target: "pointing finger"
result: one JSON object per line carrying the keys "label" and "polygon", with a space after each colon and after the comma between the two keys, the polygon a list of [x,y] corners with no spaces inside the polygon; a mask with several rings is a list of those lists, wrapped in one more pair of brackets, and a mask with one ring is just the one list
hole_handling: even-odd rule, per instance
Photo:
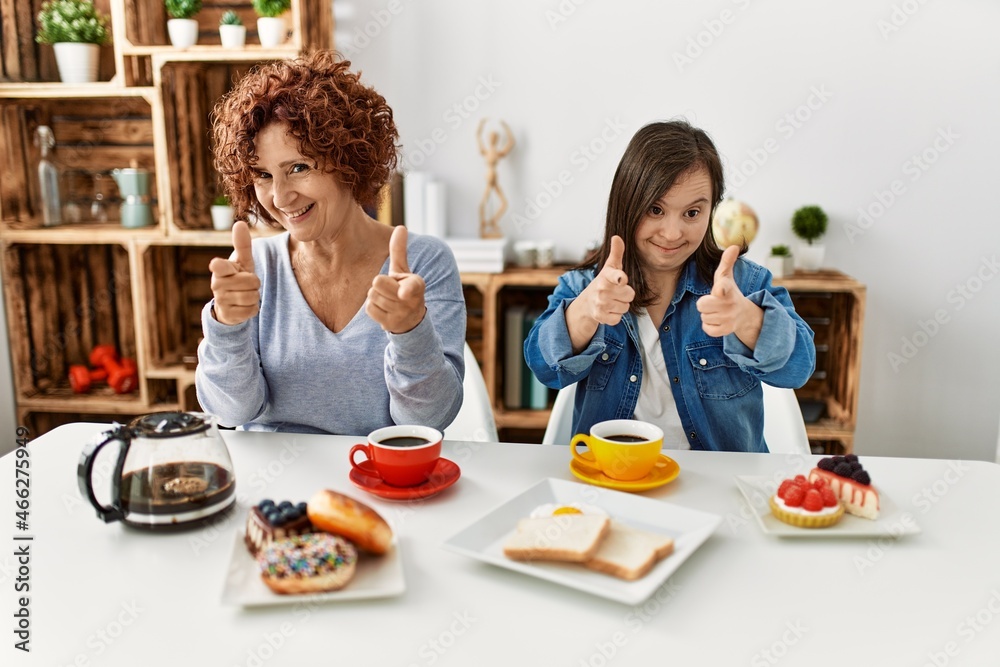
{"label": "pointing finger", "polygon": [[619,236],[615,235],[611,237],[609,253],[605,266],[620,270],[623,270],[623,257],[625,249],[624,241]]}
{"label": "pointing finger", "polygon": [[232,232],[232,239],[235,252],[235,256],[233,260],[243,271],[254,272],[255,268],[252,253],[252,247],[251,238],[248,226],[245,221],[238,221],[233,225]]}
{"label": "pointing finger", "polygon": [[407,246],[408,232],[404,226],[397,226],[393,230],[389,243],[389,273],[410,273],[407,258]]}

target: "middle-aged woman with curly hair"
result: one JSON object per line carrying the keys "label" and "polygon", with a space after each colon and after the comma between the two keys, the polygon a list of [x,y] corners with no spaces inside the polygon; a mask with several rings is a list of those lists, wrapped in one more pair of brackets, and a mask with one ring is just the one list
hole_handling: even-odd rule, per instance
{"label": "middle-aged woman with curly hair", "polygon": [[396,167],[398,134],[387,102],[330,52],[319,52],[308,57],[265,65],[249,73],[216,105],[213,124],[215,165],[239,218],[248,217],[285,230],[281,234],[252,240],[245,221],[233,226],[233,253],[228,260],[216,257],[209,265],[213,298],[203,310],[196,383],[199,403],[223,424],[247,429],[360,435],[391,424],[419,424],[443,429],[454,419],[463,401],[465,305],[456,261],[443,241],[381,224],[365,214]]}

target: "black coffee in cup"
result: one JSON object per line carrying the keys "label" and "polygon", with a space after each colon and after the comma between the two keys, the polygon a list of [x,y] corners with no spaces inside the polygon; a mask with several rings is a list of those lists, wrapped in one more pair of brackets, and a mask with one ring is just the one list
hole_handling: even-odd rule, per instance
{"label": "black coffee in cup", "polygon": [[650,439],[643,437],[627,434],[602,436],[604,440],[620,443],[635,443],[646,442]]}
{"label": "black coffee in cup", "polygon": [[421,446],[429,444],[429,440],[423,438],[412,436],[397,436],[385,439],[379,442],[380,445],[391,447],[396,447],[400,448]]}

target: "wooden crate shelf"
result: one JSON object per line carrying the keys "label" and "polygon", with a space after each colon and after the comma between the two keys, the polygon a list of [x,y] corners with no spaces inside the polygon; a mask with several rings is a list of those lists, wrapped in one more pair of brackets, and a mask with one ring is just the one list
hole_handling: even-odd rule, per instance
{"label": "wooden crate shelf", "polygon": [[[120,230],[119,217],[120,194],[111,173],[113,169],[128,167],[133,164],[149,170],[152,184],[157,181],[153,141],[152,107],[143,96],[115,96],[110,97],[80,98],[55,97],[36,99],[0,98],[0,118],[4,122],[0,134],[0,163],[4,176],[0,184],[0,226],[15,231],[43,229],[39,209],[40,194],[36,172],[40,154],[34,140],[36,128],[44,124],[51,128],[56,141],[53,162],[59,170],[64,219],[70,222],[71,206],[75,206],[80,225],[67,225],[66,229],[83,229],[87,223]],[[103,225],[94,219],[91,208],[100,193],[102,204],[108,223]],[[151,194],[154,221],[159,217],[155,190]]]}

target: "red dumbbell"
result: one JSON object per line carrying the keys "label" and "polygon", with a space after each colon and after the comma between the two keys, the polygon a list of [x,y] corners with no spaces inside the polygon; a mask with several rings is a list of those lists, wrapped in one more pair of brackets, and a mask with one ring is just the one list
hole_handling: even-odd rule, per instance
{"label": "red dumbbell", "polygon": [[71,387],[74,392],[80,394],[87,393],[90,391],[92,383],[104,381],[107,377],[107,372],[103,369],[91,369],[84,365],[70,365],[68,373]]}
{"label": "red dumbbell", "polygon": [[123,394],[133,391],[136,387],[138,382],[137,367],[135,361],[127,358],[118,361],[117,353],[113,345],[97,345],[90,354],[90,362],[92,367],[106,371],[106,382],[116,394]]}

